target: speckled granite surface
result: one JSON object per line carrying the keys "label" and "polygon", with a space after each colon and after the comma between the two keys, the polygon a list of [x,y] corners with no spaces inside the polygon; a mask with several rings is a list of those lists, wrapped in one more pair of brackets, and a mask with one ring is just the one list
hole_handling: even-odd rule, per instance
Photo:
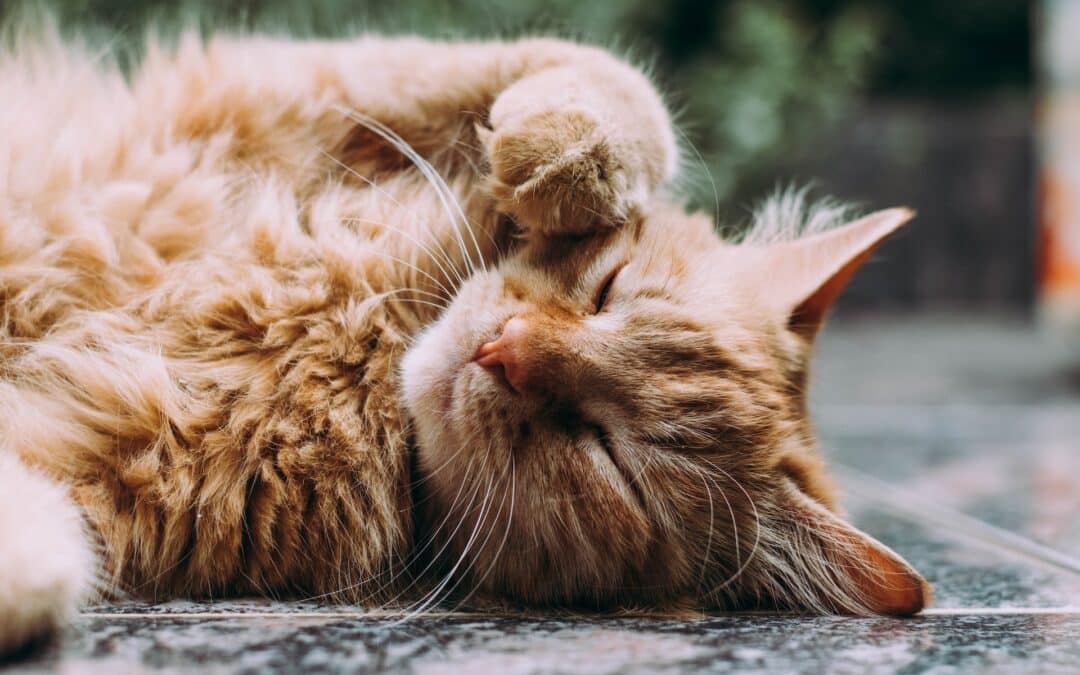
{"label": "speckled granite surface", "polygon": [[63,671],[107,674],[144,671],[217,672],[488,673],[495,675],[526,673],[828,672],[832,673],[947,672],[1014,672],[1026,668],[1074,673],[1080,656],[1080,615],[1048,614],[935,616],[910,620],[749,616],[718,617],[696,622],[631,619],[546,620],[457,616],[424,619],[389,627],[384,619],[284,615],[209,619],[163,617],[155,620],[93,617],[80,620],[63,654],[53,654],[26,666],[25,672]]}
{"label": "speckled granite surface", "polygon": [[949,673],[1080,672],[1080,389],[1080,379],[1064,357],[1068,350],[1043,342],[1024,323],[953,318],[946,320],[891,320],[834,326],[822,341],[814,407],[827,450],[848,493],[847,506],[854,521],[910,559],[935,584],[936,605],[922,617],[906,620],[764,615],[717,616],[695,621],[635,618],[556,618],[437,614],[401,622],[398,616],[346,607],[259,601],[111,605],[88,608],[61,642],[0,670],[13,672],[114,673],[324,672],[343,673],[673,673],[710,672]]}

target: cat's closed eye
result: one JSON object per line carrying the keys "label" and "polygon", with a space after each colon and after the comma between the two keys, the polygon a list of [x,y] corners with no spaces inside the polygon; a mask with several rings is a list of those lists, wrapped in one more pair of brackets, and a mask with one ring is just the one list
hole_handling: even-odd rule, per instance
{"label": "cat's closed eye", "polygon": [[586,428],[592,440],[604,453],[621,475],[624,469],[612,444],[610,435],[607,430],[603,425],[596,423],[587,423]]}
{"label": "cat's closed eye", "polygon": [[595,313],[600,313],[606,306],[616,279],[620,272],[626,265],[626,263],[620,263],[609,272],[604,278],[597,292],[595,302]]}
{"label": "cat's closed eye", "polygon": [[593,440],[604,450],[607,455],[613,456],[613,451],[611,447],[609,437],[605,428],[601,425],[597,423],[587,423],[586,427]]}

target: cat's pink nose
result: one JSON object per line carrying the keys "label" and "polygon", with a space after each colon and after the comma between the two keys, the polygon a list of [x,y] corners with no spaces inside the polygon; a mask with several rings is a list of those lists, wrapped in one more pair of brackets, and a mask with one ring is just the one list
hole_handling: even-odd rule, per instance
{"label": "cat's pink nose", "polygon": [[528,330],[528,322],[520,317],[515,317],[507,321],[500,336],[495,340],[482,344],[472,359],[479,365],[504,377],[506,382],[517,392],[523,392],[526,378],[526,372],[523,353],[525,337]]}

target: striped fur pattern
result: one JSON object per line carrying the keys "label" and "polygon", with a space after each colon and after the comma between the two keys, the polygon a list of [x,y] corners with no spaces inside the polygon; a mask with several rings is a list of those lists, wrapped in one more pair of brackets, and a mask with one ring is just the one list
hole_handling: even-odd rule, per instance
{"label": "striped fur pattern", "polygon": [[[833,515],[835,499],[818,461],[802,395],[811,335],[790,321],[799,309],[898,223],[860,225],[856,244],[782,235],[827,229],[841,217],[835,208],[807,212],[797,194],[767,204],[743,244],[721,240],[710,222],[662,196],[678,167],[673,131],[663,101],[639,71],[601,50],[551,39],[463,44],[373,36],[338,42],[296,42],[257,37],[184,38],[172,49],[149,42],[142,63],[127,77],[94,54],[47,36],[21,39],[0,59],[0,433],[0,652],[48,632],[92,593],[159,598],[248,594],[326,598],[422,610],[436,603],[471,601],[588,608],[785,606],[820,612],[911,613],[925,601],[922,580],[898,558]],[[527,329],[514,345],[515,383],[473,359],[479,346],[499,338],[516,316]],[[778,296],[762,273],[791,259],[798,273]],[[41,504],[32,523],[17,515],[28,501]],[[805,240],[814,251],[784,247]]]}

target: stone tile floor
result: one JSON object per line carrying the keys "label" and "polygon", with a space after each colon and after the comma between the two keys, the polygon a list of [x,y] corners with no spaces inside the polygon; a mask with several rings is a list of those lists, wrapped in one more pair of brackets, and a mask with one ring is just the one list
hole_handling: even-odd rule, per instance
{"label": "stone tile floor", "polygon": [[64,641],[9,667],[11,672],[113,673],[140,672],[366,672],[466,673],[801,672],[859,673],[1080,672],[1080,372],[1066,345],[1050,344],[1021,320],[931,317],[838,323],[829,329],[821,343],[812,404],[826,449],[846,491],[851,518],[911,560],[936,587],[936,604],[921,617],[906,620],[752,614],[716,616],[701,620],[584,617],[577,619],[436,613],[401,623],[396,615],[305,603],[265,602],[126,604],[93,607],[80,615]]}

